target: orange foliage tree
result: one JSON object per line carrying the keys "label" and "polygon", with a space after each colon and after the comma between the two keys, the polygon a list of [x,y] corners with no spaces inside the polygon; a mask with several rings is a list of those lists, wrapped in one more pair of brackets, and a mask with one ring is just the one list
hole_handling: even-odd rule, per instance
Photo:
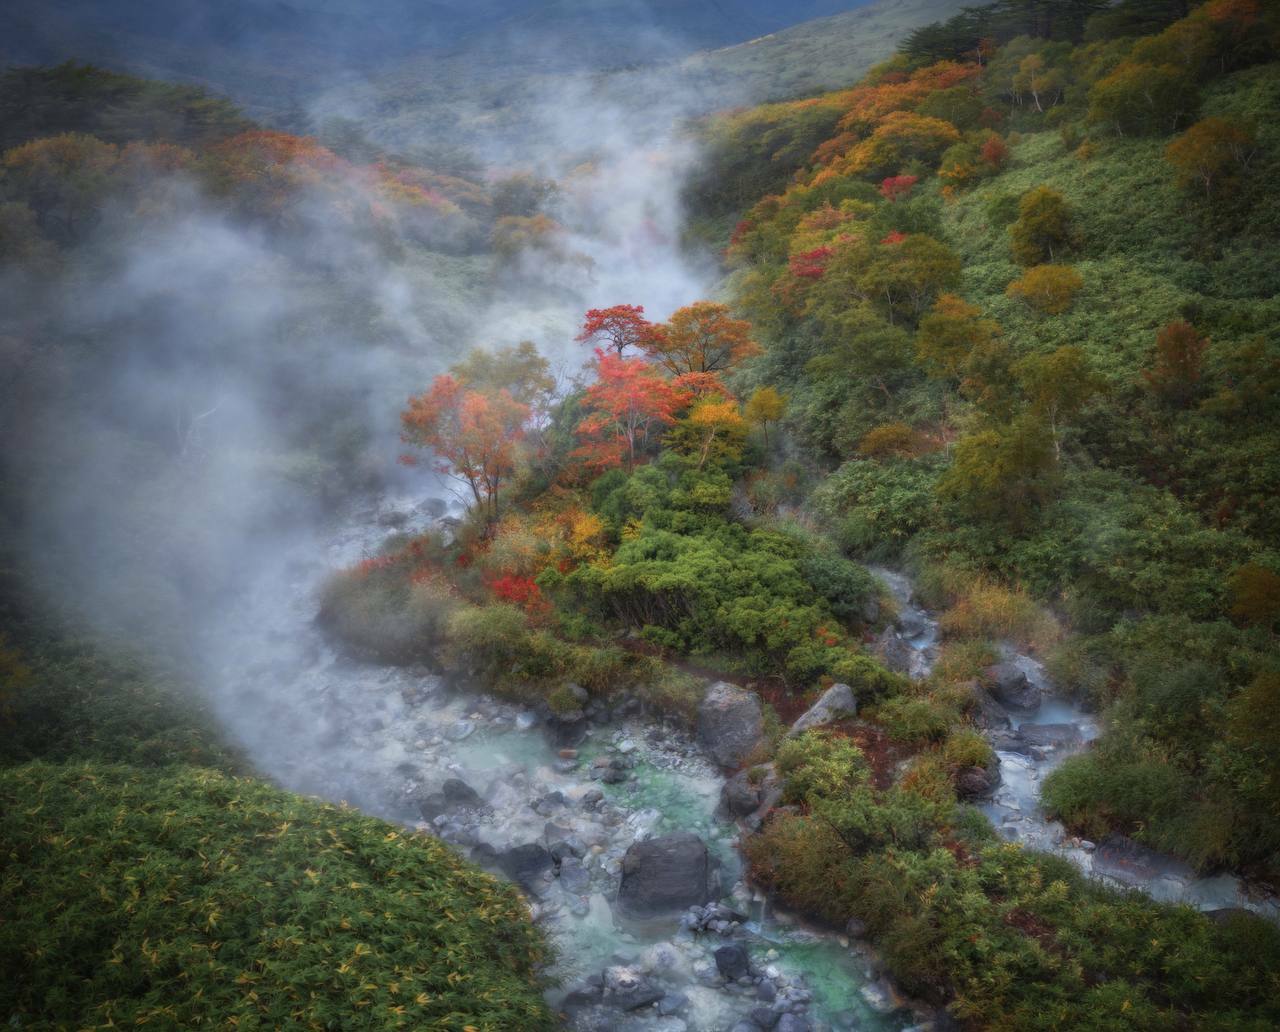
{"label": "orange foliage tree", "polygon": [[655,328],[645,345],[650,356],[675,376],[693,373],[723,372],[743,359],[760,352],[759,346],[751,337],[751,325],[746,321],[733,318],[725,304],[701,300],[677,310],[666,324]]}
{"label": "orange foliage tree", "polygon": [[661,376],[657,368],[642,359],[628,359],[597,349],[597,380],[586,391],[583,403],[589,414],[578,425],[577,432],[583,442],[573,455],[592,470],[601,470],[625,464],[628,470],[634,469],[637,459],[660,429],[675,422],[676,413],[686,401],[686,396]]}
{"label": "orange foliage tree", "polygon": [[1208,344],[1207,339],[1201,337],[1190,324],[1184,321],[1175,321],[1162,328],[1157,334],[1154,360],[1151,367],[1143,373],[1143,378],[1154,393],[1174,405],[1184,406],[1195,393],[1202,375],[1203,356]]}
{"label": "orange foliage tree", "polygon": [[466,483],[476,507],[492,520],[497,517],[500,486],[514,473],[518,448],[525,436],[530,407],[515,400],[507,389],[489,392],[469,389],[452,375],[443,375],[436,378],[429,390],[410,399],[408,406],[401,416],[403,442],[432,451],[436,459],[433,469]]}
{"label": "orange foliage tree", "polygon": [[603,309],[592,309],[587,312],[582,330],[574,340],[595,345],[603,344],[612,349],[621,358],[627,348],[643,348],[653,332],[653,325],[644,316],[644,306],[622,304]]}

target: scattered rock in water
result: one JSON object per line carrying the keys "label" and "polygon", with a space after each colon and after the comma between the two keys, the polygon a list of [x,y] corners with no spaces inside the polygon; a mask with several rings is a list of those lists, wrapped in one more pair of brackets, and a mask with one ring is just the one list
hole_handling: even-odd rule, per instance
{"label": "scattered rock in water", "polygon": [[1122,835],[1112,834],[1098,846],[1093,855],[1093,871],[1129,885],[1142,886],[1157,879],[1169,879],[1188,883],[1196,877],[1189,865],[1177,858],[1154,851]]}
{"label": "scattered rock in water", "polygon": [[857,704],[853,690],[848,684],[838,683],[831,686],[819,699],[816,703],[797,719],[788,733],[788,737],[795,737],[808,730],[826,725],[844,717],[856,716]]}
{"label": "scattered rock in water", "polygon": [[725,781],[721,791],[721,806],[728,815],[735,818],[747,816],[759,807],[761,800],[760,789],[750,781],[750,771],[743,771]]}
{"label": "scattered rock in water", "polygon": [[554,859],[549,851],[537,843],[530,843],[514,847],[498,855],[497,864],[507,877],[531,892],[540,878],[550,872],[554,864]]}
{"label": "scattered rock in water", "polygon": [[[553,715],[546,721],[546,731],[552,743],[558,747],[577,747],[586,736],[589,722],[581,711],[574,711],[564,715]],[[576,764],[577,760],[563,760],[559,762]]]}
{"label": "scattered rock in water", "polygon": [[688,1006],[689,1000],[685,994],[676,992],[664,995],[658,1002],[657,1007],[658,1013],[665,1017],[677,1014]]}
{"label": "scattered rock in water", "polygon": [[1008,713],[992,696],[978,679],[970,682],[970,691],[974,700],[973,715],[975,721],[980,727],[995,730],[1012,728],[1012,723]]}
{"label": "scattered rock in water", "polygon": [[1040,687],[1030,682],[1025,672],[1012,662],[1002,662],[987,668],[984,674],[984,683],[996,701],[1010,708],[1026,712],[1033,712],[1040,707],[1042,695]]}
{"label": "scattered rock in water", "polygon": [[738,944],[728,944],[715,950],[714,957],[717,969],[722,976],[730,981],[749,976],[751,972],[751,968],[749,955],[744,947]]}
{"label": "scattered rock in water", "polygon": [[698,716],[698,738],[715,762],[726,769],[739,766],[761,744],[763,733],[763,713],[760,699],[756,694],[726,682],[717,682],[708,689],[699,707]]}
{"label": "scattered rock in water", "polygon": [[913,648],[894,628],[886,627],[873,644],[873,651],[890,671],[902,674],[909,674],[912,666]]}
{"label": "scattered rock in water", "polygon": [[1064,748],[1077,746],[1084,740],[1079,725],[1067,723],[1049,723],[1047,724],[1023,724],[1018,728],[1017,737],[1026,744],[1045,748]]}
{"label": "scattered rock in water", "polygon": [[709,896],[710,859],[705,844],[696,836],[686,831],[632,843],[626,852],[621,863],[621,881],[617,898],[617,908],[623,916],[640,919],[677,914],[690,907],[704,904]]}
{"label": "scattered rock in water", "polygon": [[926,633],[928,625],[925,615],[919,610],[909,605],[904,605],[895,619],[894,623],[902,637],[908,641],[920,638]]}
{"label": "scattered rock in water", "polygon": [[451,778],[442,783],[441,794],[450,808],[478,808],[484,805],[481,796],[469,785],[460,779]]}
{"label": "scattered rock in water", "polygon": [[571,855],[565,857],[560,861],[558,875],[562,887],[568,892],[580,895],[585,893],[589,890],[590,882],[590,874],[583,865],[581,860]]}
{"label": "scattered rock in water", "polygon": [[476,729],[474,721],[467,719],[461,719],[452,724],[444,732],[445,737],[452,741],[457,742],[464,740],[472,734]]}
{"label": "scattered rock in water", "polygon": [[521,731],[526,731],[530,730],[538,724],[538,717],[533,713],[529,711],[523,711],[516,716],[515,721],[516,728]]}
{"label": "scattered rock in water", "polygon": [[488,809],[480,795],[468,785],[459,779],[453,778],[445,781],[439,792],[431,793],[418,799],[418,809],[425,821],[437,824],[448,815],[467,810],[480,811]]}

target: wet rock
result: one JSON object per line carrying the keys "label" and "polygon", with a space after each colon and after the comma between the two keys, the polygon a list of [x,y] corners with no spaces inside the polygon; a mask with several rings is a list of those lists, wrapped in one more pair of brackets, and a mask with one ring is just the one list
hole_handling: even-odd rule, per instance
{"label": "wet rock", "polygon": [[1038,709],[1041,703],[1041,689],[1029,681],[1025,672],[1012,662],[1002,662],[987,668],[984,674],[984,681],[995,700],[1004,705],[1021,711],[1032,712]]}
{"label": "wet rock", "polygon": [[745,948],[737,944],[728,944],[717,949],[714,954],[714,958],[717,969],[722,976],[730,981],[749,976],[751,972],[750,958]]}
{"label": "wet rock", "polygon": [[561,860],[559,868],[559,878],[561,886],[568,892],[580,895],[585,893],[589,890],[590,882],[590,875],[578,858],[570,856]]}
{"label": "wet rock", "polygon": [[694,834],[681,832],[633,843],[627,850],[621,864],[621,881],[617,898],[617,907],[625,917],[642,918],[676,914],[692,906],[700,906],[707,901],[710,860],[705,844]]}
{"label": "wet rock", "polygon": [[989,798],[999,783],[998,771],[976,766],[962,768],[955,776],[955,786],[957,794],[962,800],[973,800]]}
{"label": "wet rock", "polygon": [[1050,724],[1023,724],[1018,730],[1017,735],[1020,740],[1028,745],[1049,748],[1062,748],[1078,746],[1082,741],[1081,729],[1076,725],[1068,723],[1052,723]]}
{"label": "wet rock", "polygon": [[475,730],[475,723],[467,719],[461,719],[452,724],[444,732],[445,737],[452,741],[457,742],[461,741],[470,736]]}
{"label": "wet rock", "polygon": [[580,801],[581,806],[585,809],[593,809],[604,799],[603,792],[597,789],[592,789],[583,794]]}
{"label": "wet rock", "polygon": [[[580,744],[586,736],[589,722],[583,713],[574,711],[575,713],[551,716],[546,723],[547,734],[554,745],[558,747],[574,747]],[[576,767],[576,761],[562,760],[563,763],[573,763]]]}
{"label": "wet rock", "polygon": [[599,780],[606,784],[618,784],[624,782],[628,779],[628,773],[625,769],[621,769],[616,767],[607,767],[600,773]]}
{"label": "wet rock", "polygon": [[748,771],[743,771],[725,781],[721,791],[721,805],[724,811],[732,817],[743,817],[755,811],[760,805],[760,789],[751,783]]}
{"label": "wet rock", "polygon": [[775,1028],[780,1018],[779,1013],[768,1007],[754,1007],[750,1013],[750,1020],[761,1029],[768,1030]]}
{"label": "wet rock", "polygon": [[498,856],[497,865],[510,879],[529,890],[540,877],[550,872],[554,863],[553,857],[549,851],[537,843],[529,843],[511,848]]}
{"label": "wet rock", "polygon": [[927,622],[923,612],[909,605],[904,605],[896,618],[894,622],[902,637],[909,640],[921,637],[927,631]]}
{"label": "wet rock", "polygon": [[789,1012],[780,1015],[777,1025],[774,1026],[775,1032],[811,1032],[812,1027],[807,1017],[803,1015]]}
{"label": "wet rock", "polygon": [[613,966],[604,971],[604,985],[603,1002],[607,1005],[626,1011],[636,1010],[659,1002],[665,995],[664,991],[643,978],[641,974],[632,968],[624,966]]}
{"label": "wet rock", "polygon": [[973,717],[978,726],[988,729],[1007,729],[1012,726],[1009,714],[990,694],[980,681],[974,680],[969,684],[973,700]]}
{"label": "wet rock", "polygon": [[667,993],[658,1002],[657,1009],[660,1015],[665,1017],[677,1014],[687,1006],[689,1001],[687,996],[681,993]]}
{"label": "wet rock", "polygon": [[913,651],[909,643],[893,628],[886,628],[874,641],[873,650],[889,670],[902,674],[908,674],[911,668]]}
{"label": "wet rock", "polygon": [[562,809],[567,805],[567,800],[563,793],[557,790],[540,797],[530,804],[530,808],[540,816],[547,816],[556,811]]}
{"label": "wet rock", "polygon": [[600,1004],[604,992],[600,985],[587,982],[575,987],[569,991],[560,1004],[560,1009],[571,1015],[578,1011]]}
{"label": "wet rock", "polygon": [[569,827],[549,821],[544,826],[543,837],[548,844],[568,839],[573,832]]}
{"label": "wet rock", "polygon": [[447,805],[451,808],[478,808],[484,805],[480,795],[470,786],[465,782],[456,778],[452,778],[445,781],[441,789],[441,793]]}
{"label": "wet rock", "polygon": [[490,844],[482,842],[474,846],[470,851],[470,859],[479,866],[490,868],[498,866],[499,855],[497,849]]}
{"label": "wet rock", "polygon": [[849,938],[862,939],[866,937],[868,930],[867,925],[860,919],[855,917],[849,919],[844,930]]}
{"label": "wet rock", "polygon": [[728,768],[738,767],[759,745],[763,734],[763,714],[759,697],[754,693],[725,682],[718,682],[708,689],[699,707],[698,716],[698,738],[716,764]]}
{"label": "wet rock", "polygon": [[1216,925],[1222,926],[1247,921],[1265,921],[1258,914],[1243,907],[1222,907],[1216,909],[1204,911],[1204,916]]}
{"label": "wet rock", "polygon": [[1093,853],[1093,871],[1130,885],[1142,886],[1157,879],[1164,878],[1187,883],[1194,879],[1194,871],[1186,863],[1175,857],[1156,852],[1122,835],[1112,834]]}
{"label": "wet rock", "polygon": [[808,730],[826,725],[843,717],[856,715],[857,705],[853,690],[848,684],[838,683],[830,687],[813,706],[797,719],[788,733],[788,737],[795,737]]}
{"label": "wet rock", "polygon": [[766,978],[759,983],[756,990],[757,999],[765,1003],[773,1003],[777,997],[777,990],[773,982]]}

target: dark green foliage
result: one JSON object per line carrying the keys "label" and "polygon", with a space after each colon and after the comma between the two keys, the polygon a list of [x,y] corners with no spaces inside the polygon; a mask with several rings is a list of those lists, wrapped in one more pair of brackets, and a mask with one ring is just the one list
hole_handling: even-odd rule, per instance
{"label": "dark green foliage", "polygon": [[[1275,62],[1275,5],[1208,3],[1183,12],[1160,2],[1133,2],[1097,15],[1082,46],[1080,27],[1036,25],[1052,4],[980,9],[915,37],[904,59],[876,75],[903,74],[933,56],[970,60],[982,35],[1000,44],[983,58],[980,123],[1008,130],[1009,160],[981,178],[931,177],[929,165],[904,170],[920,177],[906,203],[864,197],[817,218],[809,200],[819,192],[832,197],[858,180],[834,162],[755,206],[731,259],[741,264],[736,283],[767,347],[756,373],[790,396],[789,429],[825,460],[846,460],[812,495],[811,505],[843,546],[862,556],[903,556],[924,568],[961,567],[1019,585],[1060,607],[1080,641],[1062,652],[1064,682],[1107,710],[1109,735],[1090,758],[1066,766],[1050,787],[1061,813],[1093,834],[1117,828],[1204,865],[1245,864],[1280,870],[1280,812],[1265,795],[1280,782],[1264,719],[1251,738],[1240,719],[1276,665],[1271,609],[1239,601],[1240,570],[1274,570],[1280,531],[1276,412],[1280,412],[1279,206],[1273,186],[1280,158],[1280,65]],[[1172,134],[1192,112],[1247,130],[1228,179],[1188,190],[1164,157]],[[888,227],[927,235],[959,256],[963,272],[921,315],[887,299],[906,296],[887,271],[900,272],[929,296],[928,268],[887,262],[875,243]],[[1057,312],[1041,312],[1005,294],[1020,274],[1016,263],[1065,265],[1062,275],[1083,285]],[[949,718],[917,696],[902,693],[881,708],[881,719],[917,741],[938,738]],[[1194,329],[1194,354],[1177,365],[1155,345],[1163,328],[1184,324]],[[794,283],[788,260],[825,241],[834,252],[816,277]],[[968,119],[962,95],[946,90],[916,103],[915,111]],[[906,204],[933,205],[945,186],[938,223],[895,224]],[[1139,40],[1108,36],[1107,16],[1114,26],[1145,26],[1155,34]],[[892,331],[904,323],[912,328],[905,349]],[[893,427],[895,448],[872,448]]]}
{"label": "dark green foliage", "polygon": [[[826,674],[840,680],[842,670],[861,683],[870,678],[843,640],[842,623],[860,623],[877,590],[867,571],[844,558],[832,546],[791,527],[751,529],[726,518],[728,488],[706,472],[677,471],[677,463],[666,461],[625,476],[614,470],[592,485],[593,504],[623,538],[608,564],[582,566],[565,577],[543,577],[549,587],[570,604],[641,630],[650,641],[685,652],[728,655],[754,673],[783,670],[800,685]],[[890,690],[894,678],[889,679],[875,691]]]}
{"label": "dark green foliage", "polygon": [[838,924],[856,916],[878,941],[891,971],[910,993],[943,1004],[955,1018],[983,1027],[1018,1029],[1102,1028],[1153,1031],[1179,1026],[1221,1029],[1262,1029],[1280,1019],[1280,931],[1260,919],[1245,916],[1218,925],[1190,909],[1159,904],[1140,894],[1121,894],[1093,885],[1065,859],[1035,854],[993,839],[989,826],[932,785],[926,756],[895,788],[877,792],[868,784],[868,766],[860,751],[846,740],[811,734],[787,743],[778,754],[779,768],[788,776],[788,797],[805,805],[801,815],[776,817],[747,847],[755,875],[794,905]]}
{"label": "dark green foliage", "polygon": [[86,133],[115,144],[161,139],[191,147],[203,146],[251,128],[251,124],[230,101],[211,95],[199,87],[141,79],[86,65],[66,63],[53,68],[12,68],[0,73],[0,152],[32,139],[70,132]]}
{"label": "dark green foliage", "polygon": [[0,1010],[25,1028],[144,1024],[188,1028],[232,1022],[242,1027],[551,1029],[552,1022],[534,978],[547,953],[517,892],[464,863],[439,840],[402,835],[383,822],[209,770],[181,767],[154,774],[126,766],[36,763],[0,773],[0,837],[6,853],[0,900],[6,918],[0,938],[0,968],[23,974],[0,985]]}

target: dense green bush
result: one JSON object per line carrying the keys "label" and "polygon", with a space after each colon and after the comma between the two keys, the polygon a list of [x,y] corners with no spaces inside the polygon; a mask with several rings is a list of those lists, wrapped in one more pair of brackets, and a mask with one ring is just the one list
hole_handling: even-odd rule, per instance
{"label": "dense green bush", "polygon": [[189,1028],[233,1023],[239,1027],[544,1029],[553,1027],[534,974],[548,956],[517,892],[472,868],[436,839],[402,835],[383,822],[209,770],[181,767],[154,774],[123,765],[34,763],[0,772],[0,834],[6,860],[0,886],[5,921],[0,936],[0,966],[23,977],[5,979],[0,988],[0,1013],[21,1027],[156,1026]]}
{"label": "dense green bush", "polygon": [[[838,924],[857,917],[878,941],[891,971],[909,992],[945,1005],[956,1018],[979,1027],[1010,1029],[1096,1028],[1154,1031],[1167,1028],[1262,1029],[1280,1019],[1280,930],[1247,915],[1216,924],[1189,908],[1160,904],[1139,893],[1124,894],[1098,887],[1064,859],[1036,854],[996,840],[987,822],[927,787],[930,779],[910,776],[883,793],[869,787],[866,758],[848,741],[812,733],[786,743],[778,754],[779,767],[788,777],[788,798],[804,804],[801,814],[778,816],[746,846],[755,876],[806,912]],[[959,763],[974,757],[957,743],[955,757]]]}

